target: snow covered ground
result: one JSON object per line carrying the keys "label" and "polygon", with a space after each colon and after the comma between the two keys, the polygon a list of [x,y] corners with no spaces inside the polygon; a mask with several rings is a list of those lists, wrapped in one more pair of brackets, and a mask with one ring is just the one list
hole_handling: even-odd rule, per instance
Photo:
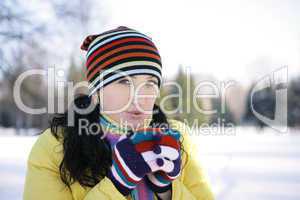
{"label": "snow covered ground", "polygon": [[37,137],[29,136],[1,136],[0,139],[0,200],[13,200],[22,199],[22,195],[25,175],[26,171],[26,163],[27,157],[33,144]]}
{"label": "snow covered ground", "polygon": [[209,176],[215,194],[218,200],[296,200],[300,200],[300,135],[295,132],[288,134],[278,134],[271,130],[258,134],[253,134],[256,129],[237,129],[236,136],[206,136],[200,137],[194,136],[194,141],[198,146],[200,154],[199,159],[203,164]]}
{"label": "snow covered ground", "polygon": [[[289,134],[278,134],[271,130],[264,131],[263,133],[257,133],[256,129],[250,128],[237,128],[235,135],[193,135],[192,140],[198,148],[199,152],[198,158],[207,173],[217,200],[300,200],[300,134],[291,133]],[[0,129],[1,134],[0,139],[0,199],[11,200],[22,199],[22,195],[26,168],[26,160],[31,148],[37,137],[33,136],[13,136],[12,130]]]}

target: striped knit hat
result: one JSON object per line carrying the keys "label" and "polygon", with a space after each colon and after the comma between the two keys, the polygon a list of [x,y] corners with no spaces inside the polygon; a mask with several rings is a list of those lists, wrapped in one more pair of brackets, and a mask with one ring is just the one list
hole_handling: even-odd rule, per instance
{"label": "striped knit hat", "polygon": [[86,58],[86,76],[89,83],[89,88],[90,92],[89,96],[110,83],[126,76],[140,74],[146,74],[155,76],[159,80],[157,81],[160,88],[162,79],[161,72],[161,58],[158,51],[151,38],[133,29],[123,26],[118,26],[120,27],[98,34],[87,36],[81,46],[81,49],[87,51]]}

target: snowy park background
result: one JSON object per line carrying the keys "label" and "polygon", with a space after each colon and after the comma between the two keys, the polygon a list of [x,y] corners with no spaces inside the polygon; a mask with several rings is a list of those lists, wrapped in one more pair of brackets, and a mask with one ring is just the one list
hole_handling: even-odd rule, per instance
{"label": "snowy park background", "polygon": [[[210,126],[222,121],[237,127],[234,135],[222,135],[216,134],[193,136],[193,141],[199,151],[198,158],[206,171],[217,200],[300,200],[300,25],[300,1],[292,0],[281,1],[277,0],[187,0],[183,1],[175,0],[154,1],[136,0],[125,1],[117,0],[46,0],[42,1],[0,0],[0,180],[0,200],[21,200],[26,170],[26,161],[31,148],[37,138],[36,134],[48,126],[48,114],[53,114],[57,107],[69,103],[65,97],[70,95],[72,91],[66,86],[70,83],[75,84],[85,80],[84,65],[86,54],[79,48],[87,35],[98,33],[121,26],[127,26],[149,35],[157,45],[163,61],[162,73],[166,81],[174,81],[183,87],[183,105],[190,105],[193,100],[187,93],[205,81],[214,88],[200,88],[201,98],[197,102],[203,110],[216,112],[207,116],[192,107],[191,112],[174,113],[177,118],[205,122]],[[262,121],[252,112],[254,111],[270,119],[274,118],[278,91],[283,89],[288,100],[280,102],[287,107],[287,111],[277,115],[287,114],[287,127],[292,129],[287,133],[281,134],[269,128],[269,124]],[[14,95],[16,79],[33,69],[43,71],[44,76],[34,75],[25,79],[19,92],[22,102],[32,108],[48,108],[46,113],[36,114],[26,112],[18,106]],[[260,81],[268,77],[273,78],[266,87],[252,93]],[[280,79],[274,79],[279,69],[285,69]],[[191,84],[188,88],[186,72],[191,72]],[[179,90],[165,90],[164,94],[179,94]],[[178,100],[174,99],[168,103],[176,107]],[[229,83],[230,87],[220,87]],[[51,80],[50,75],[56,76]],[[251,96],[254,101],[250,103]]]}
{"label": "snowy park background", "polygon": [[[206,171],[217,200],[300,200],[300,195],[300,135],[292,130],[285,134],[279,133],[271,129],[260,132],[253,128],[237,128],[235,135],[192,135],[194,144],[198,146],[199,153],[198,158]],[[35,136],[14,136],[14,129],[1,129],[0,144],[0,200],[17,200],[22,199],[23,186],[26,170],[26,160],[31,148],[37,137]],[[29,130],[30,133],[37,133],[37,130]]]}

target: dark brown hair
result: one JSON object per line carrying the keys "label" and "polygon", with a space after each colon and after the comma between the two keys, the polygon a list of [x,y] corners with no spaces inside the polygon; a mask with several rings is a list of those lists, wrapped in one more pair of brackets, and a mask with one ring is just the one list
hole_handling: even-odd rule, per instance
{"label": "dark brown hair", "polygon": [[[74,112],[74,126],[69,126],[67,122],[68,116],[68,110],[61,114],[55,114],[50,122],[51,132],[58,140],[61,135],[63,139],[63,151],[64,155],[59,167],[61,180],[70,188],[70,185],[77,181],[83,186],[93,187],[104,177],[112,164],[111,151],[110,145],[106,139],[101,137],[103,134],[99,121],[100,109],[99,103],[92,112],[85,114]],[[150,126],[154,124],[168,124],[167,117],[155,103],[153,110],[152,122],[150,122]],[[79,119],[86,119],[90,123],[99,124],[98,130],[99,130],[97,134],[90,133],[89,131],[83,131],[79,134]],[[74,105],[80,108],[87,108],[92,103],[91,98],[86,95],[81,95],[74,99],[73,105]],[[63,127],[62,132],[58,132],[58,127]],[[183,148],[180,149],[184,152]]]}

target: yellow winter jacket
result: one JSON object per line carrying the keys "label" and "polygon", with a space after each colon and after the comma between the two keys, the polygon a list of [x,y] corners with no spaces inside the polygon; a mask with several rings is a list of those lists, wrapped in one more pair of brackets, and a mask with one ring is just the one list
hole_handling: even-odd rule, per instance
{"label": "yellow winter jacket", "polygon": [[[71,186],[71,190],[63,184],[60,178],[59,169],[59,165],[63,157],[61,140],[57,140],[51,133],[50,127],[40,135],[38,137],[32,148],[27,161],[27,168],[26,177],[23,195],[24,200],[99,200],[131,200],[130,196],[125,197],[116,189],[111,181],[106,177],[93,187],[82,187],[77,181]],[[188,126],[177,120],[169,119],[170,127],[180,131],[183,137],[183,146],[188,155],[188,160],[179,177],[172,182],[172,200],[213,200],[214,198],[213,194],[203,168],[201,166],[196,158],[197,156],[197,147],[191,143]],[[183,153],[182,160],[183,165],[186,161],[186,155]]]}

